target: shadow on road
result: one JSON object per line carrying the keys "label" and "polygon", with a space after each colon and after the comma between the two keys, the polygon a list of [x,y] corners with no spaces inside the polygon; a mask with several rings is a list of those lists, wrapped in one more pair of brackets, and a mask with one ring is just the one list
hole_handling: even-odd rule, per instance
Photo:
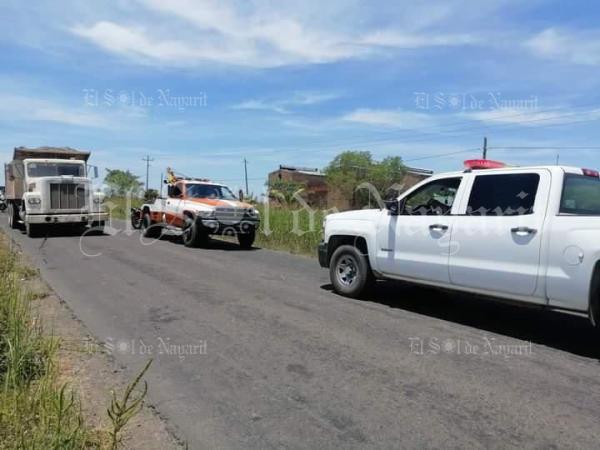
{"label": "shadow on road", "polygon": [[[69,237],[80,237],[85,233],[85,238],[92,237],[109,236],[105,233],[101,233],[96,230],[89,230],[91,229],[82,230],[81,228],[75,227],[57,225],[53,225],[46,228],[44,231],[33,237],[30,239],[42,239],[46,238]],[[18,229],[13,232],[25,234],[25,229]]]}
{"label": "shadow on road", "polygon": [[[600,334],[592,327],[587,318],[536,308],[527,308],[462,293],[455,293],[393,281],[379,281],[371,292],[365,295],[362,301],[373,302],[456,323],[554,348],[578,355],[600,360]],[[320,287],[330,291],[334,288],[328,284]]]}
{"label": "shadow on road", "polygon": [[[240,251],[244,252],[260,250],[260,247],[253,246],[252,248],[248,249],[244,249],[240,247],[236,240],[228,240],[228,238],[216,237],[210,236],[207,245],[199,248],[199,249],[204,250],[213,250],[236,251]],[[172,242],[179,245],[183,246],[183,242],[180,236],[171,234],[164,234],[158,239],[165,241]]]}

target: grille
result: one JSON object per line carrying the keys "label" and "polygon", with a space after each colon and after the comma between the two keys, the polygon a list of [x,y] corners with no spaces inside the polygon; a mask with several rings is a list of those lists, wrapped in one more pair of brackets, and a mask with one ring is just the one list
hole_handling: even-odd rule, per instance
{"label": "grille", "polygon": [[217,219],[223,221],[238,221],[242,220],[245,216],[245,210],[237,208],[230,208],[216,207],[215,214]]}
{"label": "grille", "polygon": [[50,184],[50,191],[51,209],[64,210],[80,210],[86,207],[86,194],[85,185],[69,183],[64,183],[60,184]]}

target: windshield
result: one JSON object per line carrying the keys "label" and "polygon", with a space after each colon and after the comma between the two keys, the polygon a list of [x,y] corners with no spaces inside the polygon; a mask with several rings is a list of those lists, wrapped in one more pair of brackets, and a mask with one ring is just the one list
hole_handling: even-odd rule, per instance
{"label": "windshield", "polygon": [[83,177],[85,176],[84,166],[82,164],[66,163],[42,163],[32,162],[27,164],[27,172],[29,177],[41,177],[60,176],[64,175],[68,176]]}
{"label": "windshield", "polygon": [[600,215],[600,179],[594,177],[571,175],[567,175],[565,180],[560,212],[564,214],[587,215]]}
{"label": "windshield", "polygon": [[218,185],[198,184],[188,184],[186,187],[187,192],[186,193],[188,197],[197,198],[219,199],[228,200],[238,200],[235,196],[227,187]]}

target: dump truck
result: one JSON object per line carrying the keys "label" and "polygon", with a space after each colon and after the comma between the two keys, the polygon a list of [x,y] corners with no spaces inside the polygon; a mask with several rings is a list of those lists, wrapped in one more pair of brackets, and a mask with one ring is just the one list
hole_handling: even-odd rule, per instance
{"label": "dump truck", "polygon": [[41,236],[49,227],[61,224],[69,224],[82,230],[90,224],[97,231],[102,231],[108,216],[104,206],[104,193],[92,191],[92,176],[97,177],[97,168],[87,165],[90,153],[66,147],[44,147],[34,148],[16,147],[14,151],[13,160],[5,165],[5,193],[9,226],[14,229],[23,227],[29,237]]}

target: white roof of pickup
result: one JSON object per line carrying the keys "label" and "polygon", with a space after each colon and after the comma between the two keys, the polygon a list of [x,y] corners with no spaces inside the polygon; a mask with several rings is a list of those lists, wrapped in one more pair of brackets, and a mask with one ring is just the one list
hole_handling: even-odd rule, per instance
{"label": "white roof of pickup", "polygon": [[435,174],[432,178],[445,177],[453,175],[460,175],[466,173],[510,173],[511,171],[536,170],[545,169],[543,170],[558,171],[564,171],[562,172],[582,175],[583,172],[582,168],[572,166],[542,165],[537,166],[510,166],[501,168],[479,169],[465,169],[458,171],[439,173]]}

